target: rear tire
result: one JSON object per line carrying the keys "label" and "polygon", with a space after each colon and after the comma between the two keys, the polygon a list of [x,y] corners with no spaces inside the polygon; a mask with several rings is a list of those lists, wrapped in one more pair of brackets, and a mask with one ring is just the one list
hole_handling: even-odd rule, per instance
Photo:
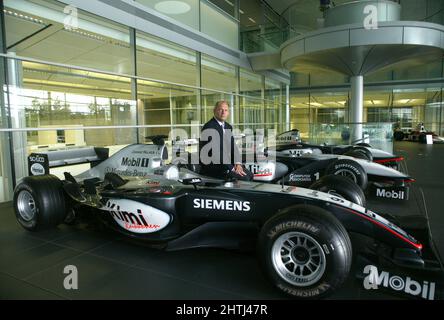
{"label": "rear tire", "polygon": [[418,139],[419,143],[424,144],[428,143],[427,142],[426,134],[422,133],[420,133]]}
{"label": "rear tire", "polygon": [[373,156],[370,150],[369,151],[366,147],[358,146],[353,146],[355,147],[351,150],[359,152],[364,153],[369,161],[373,161]]}
{"label": "rear tire", "polygon": [[360,187],[355,183],[349,179],[338,175],[326,175],[311,185],[310,189],[316,190],[334,195],[339,196],[347,200],[364,207],[366,206],[366,199],[364,193]]}
{"label": "rear tire", "polygon": [[401,131],[395,131],[393,137],[394,135],[394,139],[397,141],[401,141],[404,140],[405,136],[405,134]]}
{"label": "rear tire", "polygon": [[16,218],[20,225],[24,228],[30,231],[34,231],[51,227],[55,227],[64,221],[66,217],[65,201],[62,186],[62,182],[55,175],[42,175],[40,176],[33,176],[25,177],[20,184],[17,185],[14,191],[14,197],[13,201]]}
{"label": "rear tire", "polygon": [[361,151],[363,150],[352,150],[345,153],[344,154],[344,155],[352,157],[359,159],[361,159],[371,161],[367,154],[363,152]]}
{"label": "rear tire", "polygon": [[372,148],[372,146],[370,144],[366,143],[358,143],[354,145],[359,146],[365,147]]}
{"label": "rear tire", "polygon": [[275,286],[283,292],[295,298],[305,299],[322,298],[332,293],[343,284],[349,274],[352,258],[352,248],[350,239],[344,227],[332,214],[320,208],[308,205],[296,205],[285,210],[281,213],[267,221],[260,232],[258,242],[258,252],[262,268]]}
{"label": "rear tire", "polygon": [[367,175],[365,171],[360,164],[355,161],[347,159],[339,159],[330,165],[326,170],[326,174],[340,175],[350,179],[358,185],[362,190],[366,189],[368,181]]}

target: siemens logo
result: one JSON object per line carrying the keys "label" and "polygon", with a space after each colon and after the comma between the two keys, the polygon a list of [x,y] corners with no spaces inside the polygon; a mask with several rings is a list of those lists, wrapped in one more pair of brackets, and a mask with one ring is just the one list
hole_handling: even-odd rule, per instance
{"label": "siemens logo", "polygon": [[394,190],[389,191],[381,188],[377,188],[376,191],[376,196],[379,197],[391,199],[405,200],[405,192],[403,191],[398,191],[398,192]]}
{"label": "siemens logo", "polygon": [[149,158],[135,158],[123,157],[122,160],[121,165],[123,166],[142,167],[148,167],[149,165]]}
{"label": "siemens logo", "polygon": [[207,199],[193,199],[193,208],[198,209],[218,210],[235,211],[240,211],[247,212],[251,210],[250,202],[248,201],[221,200]]}

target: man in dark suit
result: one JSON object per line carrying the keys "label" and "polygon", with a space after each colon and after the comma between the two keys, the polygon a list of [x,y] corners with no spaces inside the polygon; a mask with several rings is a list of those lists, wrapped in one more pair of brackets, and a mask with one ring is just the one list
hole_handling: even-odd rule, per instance
{"label": "man in dark suit", "polygon": [[218,101],[213,109],[214,117],[203,126],[199,149],[202,167],[202,174],[218,178],[233,178],[243,180],[252,180],[253,174],[241,164],[242,159],[233,137],[232,130],[232,126],[225,121],[229,115],[229,104],[225,101]]}

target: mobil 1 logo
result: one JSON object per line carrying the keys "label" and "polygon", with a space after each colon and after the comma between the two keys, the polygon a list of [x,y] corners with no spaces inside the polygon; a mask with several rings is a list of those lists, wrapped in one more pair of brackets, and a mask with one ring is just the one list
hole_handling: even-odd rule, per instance
{"label": "mobil 1 logo", "polygon": [[381,199],[394,200],[406,201],[409,197],[409,188],[407,187],[384,187],[375,185],[374,187],[373,185],[373,192],[372,192],[374,196]]}

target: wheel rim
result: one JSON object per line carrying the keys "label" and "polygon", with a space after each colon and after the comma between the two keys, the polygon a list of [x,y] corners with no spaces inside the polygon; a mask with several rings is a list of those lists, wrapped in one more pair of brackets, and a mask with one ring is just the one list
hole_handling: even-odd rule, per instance
{"label": "wheel rim", "polygon": [[345,177],[351,179],[356,183],[357,183],[357,179],[354,173],[347,169],[340,169],[336,171],[335,174],[336,175],[344,176]]}
{"label": "wheel rim", "polygon": [[272,247],[272,260],[274,268],[280,277],[287,282],[295,286],[302,287],[307,287],[317,282],[324,274],[326,266],[326,260],[325,255],[319,243],[313,238],[306,234],[298,232],[287,232],[276,239]]}
{"label": "wheel rim", "polygon": [[24,190],[19,193],[17,200],[17,205],[18,211],[22,219],[26,221],[30,221],[34,218],[36,211],[37,210],[35,201],[32,195],[29,191]]}

